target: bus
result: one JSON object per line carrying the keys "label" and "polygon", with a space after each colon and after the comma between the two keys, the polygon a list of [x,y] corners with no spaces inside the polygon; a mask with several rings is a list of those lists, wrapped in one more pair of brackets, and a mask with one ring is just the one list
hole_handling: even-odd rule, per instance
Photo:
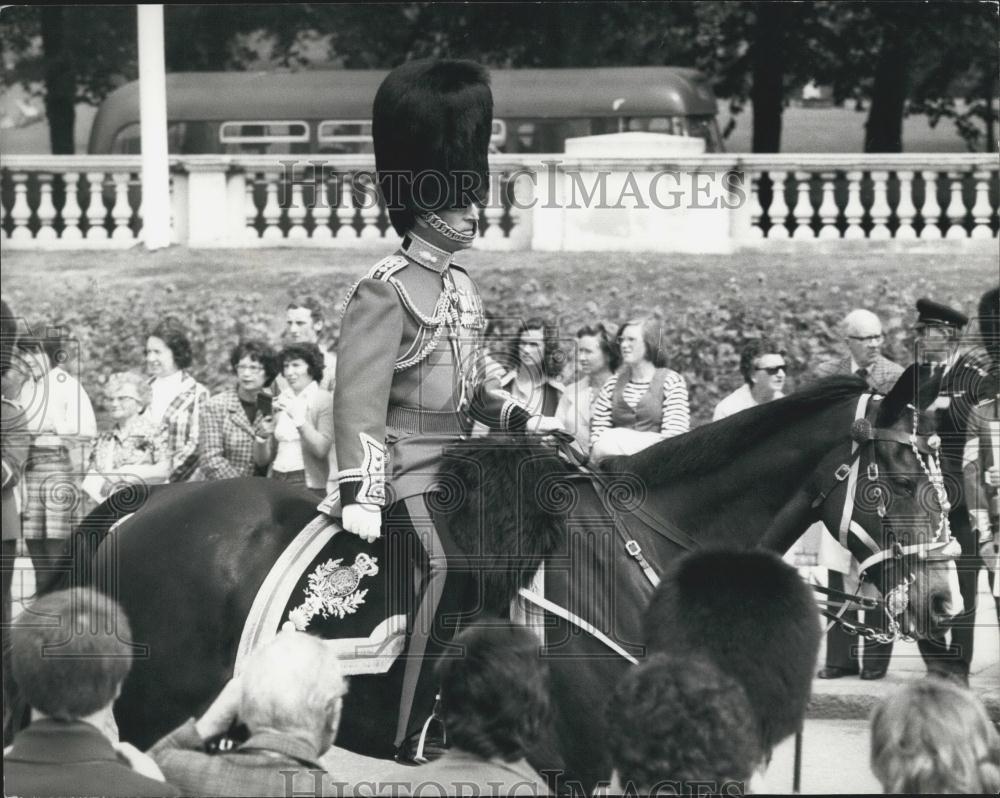
{"label": "bus", "polygon": [[[168,134],[168,149],[171,154],[344,154],[372,152],[370,107],[387,70],[330,70],[287,72],[190,72],[169,74],[166,79]],[[668,66],[546,69],[497,69],[490,72],[495,104],[491,149],[500,153],[562,153],[567,138],[627,131],[646,131],[704,139],[706,152],[724,151],[716,119],[717,101],[707,78],[694,69]],[[92,154],[136,154],[140,152],[139,82],[130,82],[110,93],[100,105],[93,122],[87,151]]]}

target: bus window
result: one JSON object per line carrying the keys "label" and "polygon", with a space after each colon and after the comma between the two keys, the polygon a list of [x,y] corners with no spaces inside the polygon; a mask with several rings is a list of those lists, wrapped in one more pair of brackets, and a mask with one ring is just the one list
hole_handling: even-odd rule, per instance
{"label": "bus window", "polygon": [[722,145],[721,139],[715,117],[711,116],[692,116],[687,119],[691,136],[701,138],[706,141],[706,152],[713,153],[726,151]]}
{"label": "bus window", "polygon": [[507,127],[505,121],[498,119],[493,119],[492,124],[490,142],[490,148],[492,152],[505,152],[507,137]]}
{"label": "bus window", "polygon": [[371,153],[373,150],[372,143],[371,122],[367,120],[324,120],[319,123],[317,135],[318,152],[329,154]]}
{"label": "bus window", "polygon": [[219,139],[225,153],[283,154],[294,153],[305,153],[309,151],[309,125],[304,121],[229,121],[221,123],[219,130]]}
{"label": "bus window", "polygon": [[[197,127],[198,123],[190,124],[179,121],[168,125],[167,133],[168,139],[168,153],[179,154],[201,153],[209,151],[204,146],[204,141],[196,140],[189,128]],[[132,123],[122,128],[115,136],[112,146],[112,154],[141,154],[141,129],[139,123]]]}

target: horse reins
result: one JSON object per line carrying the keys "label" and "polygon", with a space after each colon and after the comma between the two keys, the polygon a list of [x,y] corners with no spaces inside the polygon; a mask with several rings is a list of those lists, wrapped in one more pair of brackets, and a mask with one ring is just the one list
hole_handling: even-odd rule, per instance
{"label": "horse reins", "polygon": [[[890,559],[900,571],[904,558],[915,553],[924,561],[953,559],[958,553],[957,541],[951,537],[948,522],[949,506],[939,462],[940,439],[935,435],[921,436],[918,432],[919,413],[913,405],[908,406],[913,414],[913,433],[878,428],[872,423],[881,400],[869,392],[860,396],[851,433],[851,450],[849,456],[835,468],[831,477],[816,491],[811,504],[812,510],[818,510],[841,484],[845,484],[845,497],[837,539],[846,548],[851,534],[870,554],[858,563],[859,591],[869,569]],[[876,440],[910,446],[937,495],[941,519],[931,542],[905,545],[899,542],[886,520],[887,509],[883,489],[878,483],[879,473],[873,450]],[[881,599],[868,598],[816,585],[812,589],[834,600],[821,602],[822,614],[849,634],[861,636],[873,642],[888,643],[902,636],[896,619],[905,611],[909,603],[909,588],[915,577],[909,572]],[[854,518],[862,458],[869,449],[871,453],[863,475],[871,487],[871,495],[875,500],[883,540],[890,539],[891,545],[882,549]],[[842,615],[852,606],[857,609],[872,610],[883,609],[887,623],[887,631],[845,620]],[[835,615],[828,609],[838,602],[841,606]]]}

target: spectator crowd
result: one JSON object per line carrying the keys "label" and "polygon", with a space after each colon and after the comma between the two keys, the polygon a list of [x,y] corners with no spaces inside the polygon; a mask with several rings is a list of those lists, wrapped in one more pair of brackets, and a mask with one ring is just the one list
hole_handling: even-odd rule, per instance
{"label": "spectator crowd", "polygon": [[[4,758],[8,794],[146,795],[427,794],[420,785],[437,784],[443,795],[471,782],[494,794],[546,795],[553,785],[528,762],[551,732],[547,664],[533,633],[497,619],[474,623],[457,636],[465,655],[439,661],[440,706],[451,748],[443,757],[417,768],[356,757],[333,746],[347,688],[334,656],[317,639],[289,628],[252,654],[203,715],[186,722],[143,753],[119,740],[111,709],[131,666],[127,617],[112,599],[80,588],[44,596],[33,612],[61,619],[62,626],[32,624],[23,613],[11,627],[10,672],[31,708],[31,725],[19,733]],[[287,305],[282,341],[246,340],[234,344],[229,360],[234,382],[214,396],[191,375],[192,349],[188,334],[174,319],[163,319],[145,339],[145,375],[124,366],[105,381],[106,421],[99,430],[93,403],[70,368],[72,330],[44,328],[19,333],[4,305],[4,336],[18,343],[4,350],[4,623],[11,621],[11,566],[17,542],[22,538],[39,574],[89,508],[131,485],[258,476],[287,481],[322,498],[336,487],[333,420],[334,348],[322,339],[324,320],[319,304],[307,299]],[[762,774],[775,746],[802,726],[822,634],[811,593],[793,568],[769,553],[707,552],[684,557],[666,572],[645,617],[647,656],[628,672],[599,712],[607,732],[607,784],[612,791],[683,793],[697,782],[765,790]],[[571,360],[553,325],[539,318],[508,325],[494,318],[487,332],[486,374],[533,412],[560,419],[584,461],[629,454],[689,430],[691,414],[685,378],[671,367],[656,318],[627,319],[617,330],[595,322],[576,331]],[[1000,790],[1000,739],[982,707],[962,685],[961,664],[944,666],[946,648],[926,653],[930,673],[960,677],[913,683],[879,707],[872,718],[871,767],[888,792],[995,792]],[[740,360],[741,385],[713,409],[716,422],[791,392],[782,344],[763,336],[749,341]],[[845,357],[813,368],[814,375],[853,374],[885,392],[903,370],[881,354],[882,330],[876,314],[860,308],[843,319]],[[970,430],[965,443],[973,473],[966,496],[973,540],[987,563],[996,553],[998,468],[987,431]],[[823,678],[884,676],[892,648],[849,649],[829,637]],[[935,302],[919,307],[918,325],[955,345],[968,318]],[[205,743],[227,732],[237,720],[249,728],[249,739],[230,751],[208,754]],[[851,570],[836,551],[825,555],[840,588],[851,590]],[[76,656],[41,656],[54,643]],[[979,310],[997,315],[995,290]],[[940,359],[948,369],[958,352],[954,345]],[[741,602],[742,594],[763,597],[752,609]],[[80,630],[65,639],[59,629]]]}

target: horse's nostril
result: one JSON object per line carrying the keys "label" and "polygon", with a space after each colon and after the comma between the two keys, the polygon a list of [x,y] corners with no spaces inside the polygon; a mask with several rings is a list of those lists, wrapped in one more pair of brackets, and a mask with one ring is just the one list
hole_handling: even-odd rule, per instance
{"label": "horse's nostril", "polygon": [[934,593],[931,599],[931,608],[932,614],[936,617],[946,617],[948,613],[949,594],[945,593]]}

